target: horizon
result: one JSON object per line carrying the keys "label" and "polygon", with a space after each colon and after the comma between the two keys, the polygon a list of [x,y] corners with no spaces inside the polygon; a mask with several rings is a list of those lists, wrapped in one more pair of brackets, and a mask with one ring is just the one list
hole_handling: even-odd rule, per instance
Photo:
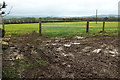
{"label": "horizon", "polygon": [[34,15],[39,16],[57,16],[74,17],[91,16],[95,15],[96,13],[96,8],[98,11],[98,15],[103,15],[116,14],[114,15],[118,14],[118,4],[119,0],[105,0],[107,1],[101,0],[90,0],[92,1],[86,0],[59,0],[61,1],[55,0],[35,0],[37,1],[31,0],[4,0],[7,4],[8,5],[5,11],[6,11],[6,13],[11,9],[9,8],[13,7],[11,12],[10,15],[15,16],[33,16],[31,15],[36,16]]}
{"label": "horizon", "polygon": [[[68,18],[81,17],[81,18],[84,17],[82,18],[87,17],[96,17],[96,15],[80,15],[72,16],[74,15],[61,16],[46,16],[34,15],[25,16],[19,15],[7,15],[9,16],[5,16],[5,18],[10,18],[10,17],[14,18],[15,16],[15,18],[20,17],[32,17],[36,18],[41,17],[51,17],[64,18]],[[111,14],[107,15],[98,15],[98,17],[115,17],[119,16],[114,14]]]}

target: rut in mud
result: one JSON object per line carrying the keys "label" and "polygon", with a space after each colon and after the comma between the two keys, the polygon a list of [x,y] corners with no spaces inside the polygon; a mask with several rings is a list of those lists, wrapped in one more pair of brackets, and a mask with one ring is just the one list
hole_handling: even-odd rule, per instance
{"label": "rut in mud", "polygon": [[[84,37],[77,36],[69,37],[57,37],[53,38],[45,37],[39,37],[36,35],[26,35],[28,36],[12,37],[10,43],[10,47],[6,50],[4,50],[3,59],[3,77],[11,77],[6,74],[8,74],[12,75],[7,71],[6,70],[7,67],[8,71],[10,67],[13,68],[11,72],[13,77],[17,76],[21,78],[114,78],[119,77],[118,72],[118,59],[119,55],[118,50],[118,37],[116,36],[104,36]],[[16,59],[21,59],[19,60]]]}

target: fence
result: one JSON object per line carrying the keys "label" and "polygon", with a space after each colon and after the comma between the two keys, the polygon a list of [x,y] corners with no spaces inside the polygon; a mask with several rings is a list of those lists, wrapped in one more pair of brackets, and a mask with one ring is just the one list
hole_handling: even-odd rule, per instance
{"label": "fence", "polygon": [[118,29],[118,23],[116,22],[112,22],[98,21],[97,25],[95,21],[89,21],[73,20],[75,19],[71,20],[58,20],[54,19],[50,20],[52,19],[45,20],[41,19],[43,20],[38,19],[39,23],[38,25],[38,22],[36,23],[19,24],[7,24],[5,25],[6,33],[7,35],[12,34],[21,34],[30,32],[34,31],[38,31],[37,32],[41,34],[39,35],[55,36],[65,36],[74,35],[78,35],[93,33],[99,33],[101,30],[101,32],[106,31],[117,31]]}
{"label": "fence", "polygon": [[[75,35],[82,33],[84,34],[86,32],[87,33],[91,32],[89,33],[94,32],[94,33],[97,32],[104,32],[105,30],[105,21],[101,22],[99,22],[96,24],[95,22],[87,21],[81,22],[83,21],[77,21],[79,20],[75,21],[76,20],[69,22],[71,21],[58,22],[54,21],[56,22],[52,21],[54,22],[50,21],[51,22],[47,21],[50,23],[42,23],[42,19],[40,17],[39,21],[39,25],[40,23],[39,28],[39,33],[41,36],[43,31],[43,33],[47,32],[45,33],[60,34],[58,35],[62,34],[60,35],[69,34],[74,34],[72,35],[77,34]],[[109,27],[106,28],[106,29],[107,30]],[[44,29],[47,28],[46,30]]]}

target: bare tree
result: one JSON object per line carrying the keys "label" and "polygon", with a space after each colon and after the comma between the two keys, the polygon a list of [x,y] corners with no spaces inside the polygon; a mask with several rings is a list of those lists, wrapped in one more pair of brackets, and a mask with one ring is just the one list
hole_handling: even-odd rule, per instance
{"label": "bare tree", "polygon": [[5,2],[2,3],[4,4],[0,4],[0,16],[2,19],[2,25],[3,29],[0,28],[0,32],[1,30],[0,34],[3,34],[0,36],[4,37],[5,33],[4,25],[4,21],[3,16],[4,18],[3,14],[5,14],[5,12],[1,10],[4,8],[6,8],[6,6],[7,6]]}

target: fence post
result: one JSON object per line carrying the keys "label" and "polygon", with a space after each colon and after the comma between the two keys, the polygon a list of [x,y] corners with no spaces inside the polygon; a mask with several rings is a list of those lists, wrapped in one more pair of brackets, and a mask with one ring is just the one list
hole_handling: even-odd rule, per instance
{"label": "fence post", "polygon": [[4,18],[2,16],[2,25],[4,31],[5,29]]}
{"label": "fence post", "polygon": [[102,31],[104,32],[105,25],[105,21],[103,21],[103,30]]}
{"label": "fence post", "polygon": [[89,31],[89,21],[87,21],[86,33],[90,32]]}
{"label": "fence post", "polygon": [[39,18],[39,35],[42,36],[41,29],[42,18]]}

